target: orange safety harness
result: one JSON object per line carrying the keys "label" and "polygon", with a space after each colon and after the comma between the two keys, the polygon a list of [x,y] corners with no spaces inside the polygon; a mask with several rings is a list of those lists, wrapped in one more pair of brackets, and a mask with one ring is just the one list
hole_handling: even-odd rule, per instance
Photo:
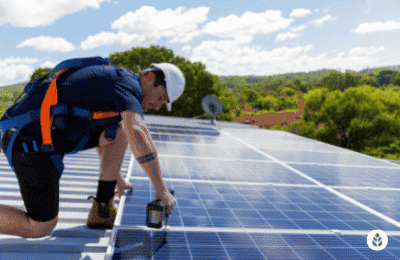
{"label": "orange safety harness", "polygon": [[[58,103],[57,79],[69,69],[80,68],[96,65],[106,65],[111,66],[111,62],[117,58],[111,60],[107,58],[97,57],[90,57],[88,58],[80,58],[67,60],[60,63],[45,75],[35,80],[30,82],[24,87],[24,91],[16,100],[13,106],[9,107],[0,121],[0,130],[3,136],[6,132],[8,139],[8,144],[5,152],[10,165],[14,169],[12,163],[12,150],[14,142],[20,130],[25,126],[36,121],[40,120],[42,136],[42,141],[41,152],[54,152],[54,147],[51,136],[51,130],[54,122],[58,125],[61,115],[69,115],[93,120],[111,118],[116,118],[115,122],[107,123],[106,137],[114,139],[119,126],[118,123],[120,120],[120,113],[116,112],[95,112],[80,108]],[[42,87],[42,82],[51,72],[60,70],[58,74],[53,78],[48,88],[41,105],[40,109],[30,111],[26,113],[17,115],[10,118],[7,112],[17,110],[19,103],[16,104],[21,96],[25,93],[29,96]],[[61,154],[57,153],[50,156],[54,163],[58,169],[61,177],[63,169]],[[77,153],[83,149],[89,138],[86,134],[81,140],[75,149],[71,153]],[[35,152],[39,152],[35,139],[32,145],[34,148]],[[23,143],[24,151],[28,153],[27,145]]]}
{"label": "orange safety harness", "polygon": [[[57,79],[60,75],[67,71],[65,68],[60,71],[52,81],[49,87],[42,103],[41,108],[40,121],[43,141],[43,145],[47,151],[54,151],[54,148],[51,136],[51,128],[53,121],[54,116],[50,116],[50,107],[55,106],[59,103],[58,102]],[[118,112],[92,112],[90,119],[102,119],[114,117],[121,114]]]}

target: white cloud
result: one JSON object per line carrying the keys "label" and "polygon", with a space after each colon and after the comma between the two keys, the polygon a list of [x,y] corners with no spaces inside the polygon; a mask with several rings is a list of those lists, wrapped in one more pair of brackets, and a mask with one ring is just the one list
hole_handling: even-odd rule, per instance
{"label": "white cloud", "polygon": [[321,26],[324,22],[329,21],[335,20],[338,17],[333,17],[330,15],[326,15],[320,19],[315,20],[308,23],[311,23],[315,25],[317,27]]}
{"label": "white cloud", "polygon": [[287,39],[290,39],[299,37],[299,34],[291,33],[293,32],[289,32],[287,33],[282,33],[278,34],[277,39],[276,37],[275,43],[280,42],[278,41],[283,41]]}
{"label": "white cloud", "polygon": [[183,46],[181,50],[187,52],[188,52],[193,48],[189,45],[185,45],[184,48]]}
{"label": "white cloud", "polygon": [[39,64],[39,68],[51,68],[51,69],[55,67],[56,65],[60,63],[60,62],[55,63],[50,61],[47,61],[45,62],[40,65]]}
{"label": "white cloud", "polygon": [[12,58],[7,58],[3,60],[0,60],[0,68],[5,67],[11,64],[20,63],[27,63],[29,64],[36,63],[39,61],[35,58],[18,58],[10,57]]}
{"label": "white cloud", "polygon": [[83,50],[91,49],[102,46],[107,45],[111,45],[118,44],[127,47],[135,47],[152,43],[156,42],[157,38],[155,37],[151,38],[137,34],[129,34],[124,32],[120,32],[116,34],[112,32],[102,32],[94,36],[90,36],[80,44],[80,48]]}
{"label": "white cloud", "polygon": [[305,24],[301,25],[297,27],[291,29],[292,32],[298,32],[303,30],[307,28],[307,25],[303,25]]}
{"label": "white cloud", "polygon": [[312,14],[312,12],[308,9],[298,8],[300,9],[294,9],[290,14],[291,17],[301,18],[306,16],[310,14]]}
{"label": "white cloud", "polygon": [[7,67],[1,69],[0,72],[0,79],[12,81],[16,81],[21,82],[28,80],[29,80],[30,76],[34,71],[35,70],[31,67],[27,65],[23,64],[12,64]]}
{"label": "white cloud", "polygon": [[398,30],[400,29],[400,22],[392,21],[387,21],[385,22],[381,22],[363,23],[361,24],[354,30],[351,31],[358,34],[374,33],[373,32],[385,31]]}
{"label": "white cloud", "polygon": [[208,7],[202,7],[191,9],[185,11],[185,7],[179,7],[174,10],[168,9],[160,11],[153,7],[143,5],[140,9],[134,12],[128,12],[116,20],[111,25],[111,29],[118,29],[119,33],[109,32],[103,32],[90,36],[81,43],[80,47],[84,50],[91,49],[105,45],[119,44],[128,47],[134,47],[154,43],[159,39],[163,37],[174,37],[168,42],[174,42],[185,43],[190,41],[201,33],[197,30],[198,24],[207,20]]}
{"label": "white cloud", "polygon": [[210,73],[217,75],[269,75],[305,71],[313,71],[325,68],[339,68],[356,70],[360,70],[368,66],[374,66],[378,59],[372,55],[358,54],[354,50],[352,54],[346,55],[342,52],[334,56],[330,53],[325,52],[318,55],[310,55],[309,52],[313,49],[313,45],[300,46],[291,48],[287,47],[277,48],[269,51],[261,49],[257,46],[245,46],[233,40],[225,40],[221,41],[205,41],[193,49],[193,56],[189,59],[193,62],[202,62]]}
{"label": "white cloud", "polygon": [[31,46],[39,50],[43,51],[56,52],[54,51],[61,52],[68,52],[73,51],[76,49],[74,45],[62,38],[55,38],[47,36],[38,36],[40,37],[31,38],[24,41],[17,46],[17,48],[25,47],[27,46]]}
{"label": "white cloud", "polygon": [[194,37],[196,37],[200,35],[201,34],[200,31],[196,30],[192,31],[194,32],[189,32],[184,36],[175,37],[171,40],[167,42],[172,43],[186,43],[192,41]]}
{"label": "white cloud", "polygon": [[349,52],[349,54],[354,55],[372,55],[377,54],[377,53],[385,50],[386,49],[382,46],[378,47],[380,48],[376,47],[358,47],[352,48]]}
{"label": "white cloud", "polygon": [[319,13],[319,9],[315,9],[314,11],[317,15]]}
{"label": "white cloud", "polygon": [[52,24],[57,20],[67,15],[71,14],[90,8],[95,8],[99,9],[102,2],[109,2],[112,0],[64,0],[60,1],[40,0],[1,0],[0,9],[0,24],[5,23],[9,23],[16,27],[27,27],[32,28],[41,26],[43,27]]}
{"label": "white cloud", "polygon": [[38,61],[37,59],[33,58],[18,58],[10,57],[12,58],[7,58],[3,60],[0,60],[0,80],[4,80],[16,82],[21,82],[29,80],[30,76],[34,71],[33,67],[27,64],[37,63]]}
{"label": "white cloud", "polygon": [[[142,6],[140,9],[134,12],[129,12],[122,16],[111,24],[112,29],[117,29],[122,32],[141,35],[150,38],[175,37],[176,42],[180,38],[187,38],[186,41],[190,41],[192,37],[197,36],[196,30],[199,24],[207,20],[207,14],[209,11],[209,7],[202,7],[186,10],[186,7],[178,7],[176,10],[168,9],[160,11],[153,7],[149,6]],[[191,37],[186,36],[191,33]]]}
{"label": "white cloud", "polygon": [[233,14],[208,23],[202,28],[201,32],[224,38],[232,38],[241,43],[247,43],[251,42],[256,34],[268,34],[288,27],[293,20],[292,18],[288,19],[282,18],[282,11],[275,11],[269,10],[263,13],[259,13],[247,12],[239,17]]}

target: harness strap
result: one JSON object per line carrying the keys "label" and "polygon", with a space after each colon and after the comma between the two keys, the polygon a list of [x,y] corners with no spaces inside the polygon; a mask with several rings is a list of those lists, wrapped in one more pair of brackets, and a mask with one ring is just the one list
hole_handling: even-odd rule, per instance
{"label": "harness strap", "polygon": [[61,69],[57,75],[52,81],[49,87],[42,103],[41,110],[40,120],[43,140],[42,149],[44,151],[54,151],[54,148],[51,137],[51,128],[53,117],[50,117],[50,107],[53,105],[57,105],[58,101],[58,95],[56,83],[57,79],[61,74],[68,69]]}
{"label": "harness strap", "polygon": [[[52,81],[42,103],[40,116],[41,128],[42,131],[43,143],[41,147],[42,151],[54,151],[54,147],[51,136],[51,129],[53,122],[53,116],[51,116],[50,110],[52,106],[56,106],[58,102],[57,80],[59,76],[67,70],[65,68],[60,70],[60,71]],[[88,119],[103,119],[117,116],[121,113],[115,112],[89,112]],[[77,116],[81,116],[88,113],[88,110],[80,110],[75,108],[73,111]],[[79,147],[83,148],[87,142],[88,138],[82,139],[78,146],[74,150],[75,153]],[[58,118],[57,125],[62,125],[62,121]]]}
{"label": "harness strap", "polygon": [[93,119],[101,119],[108,118],[116,116],[120,115],[119,114],[119,112],[94,112],[92,118]]}

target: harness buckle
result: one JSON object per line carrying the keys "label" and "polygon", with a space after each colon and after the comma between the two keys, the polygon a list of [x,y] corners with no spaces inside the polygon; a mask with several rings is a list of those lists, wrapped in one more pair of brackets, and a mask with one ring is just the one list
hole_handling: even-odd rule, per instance
{"label": "harness buckle", "polygon": [[48,144],[44,145],[44,143],[41,147],[41,151],[44,152],[54,152],[54,145],[52,144]]}

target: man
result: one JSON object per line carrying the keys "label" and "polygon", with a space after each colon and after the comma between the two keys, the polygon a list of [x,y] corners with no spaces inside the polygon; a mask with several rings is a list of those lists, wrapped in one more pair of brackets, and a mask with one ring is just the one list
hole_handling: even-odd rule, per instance
{"label": "man", "polygon": [[[121,166],[128,141],[135,157],[149,176],[155,188],[155,198],[166,200],[170,213],[177,202],[165,185],[161,173],[155,149],[148,129],[143,119],[143,113],[151,109],[159,110],[165,103],[171,111],[171,103],[181,95],[184,89],[185,81],[183,73],[174,65],[165,63],[151,65],[147,70],[134,74],[127,70],[116,66],[99,65],[69,70],[63,74],[57,83],[59,103],[76,106],[93,111],[105,111],[120,112],[121,118],[115,139],[106,138],[105,132],[110,122],[106,119],[89,121],[84,119],[65,117],[66,127],[62,129],[52,128],[51,133],[55,149],[63,156],[73,150],[82,135],[89,131],[91,135],[83,150],[96,148],[100,158],[100,179],[96,197],[90,210],[87,223],[90,228],[111,228],[114,222],[116,213],[114,205],[115,186],[117,186],[117,193],[120,198],[124,191],[134,187],[125,183],[120,173]],[[22,196],[27,212],[11,206],[0,205],[0,233],[19,236],[26,238],[39,238],[49,235],[57,223],[59,200],[59,183],[60,177],[47,152],[24,153],[22,149],[23,138],[36,138],[41,143],[40,123],[36,122],[22,128],[14,144],[12,164],[18,179]],[[2,137],[2,150],[5,151],[9,140]]]}

